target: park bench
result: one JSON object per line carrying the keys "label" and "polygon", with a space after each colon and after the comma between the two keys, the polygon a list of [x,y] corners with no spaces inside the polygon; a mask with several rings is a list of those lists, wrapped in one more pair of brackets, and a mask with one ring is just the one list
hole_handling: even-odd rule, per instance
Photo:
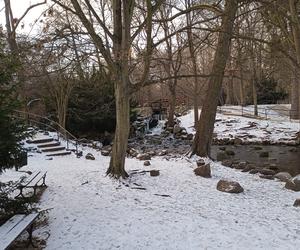
{"label": "park bench", "polygon": [[33,188],[33,196],[35,196],[38,188],[47,187],[45,181],[47,172],[44,172],[40,171],[36,173],[33,173],[33,177],[29,179],[29,180],[24,183],[18,184],[17,189],[19,189],[20,192],[16,197],[22,196],[24,198],[23,190],[29,188]]}
{"label": "park bench", "polygon": [[12,217],[4,224],[0,227],[0,250],[4,250],[8,248],[25,230],[27,230],[29,235],[28,239],[30,244],[33,246],[32,238],[33,224],[34,220],[38,217],[39,213],[32,213],[28,215],[22,214],[17,214]]}

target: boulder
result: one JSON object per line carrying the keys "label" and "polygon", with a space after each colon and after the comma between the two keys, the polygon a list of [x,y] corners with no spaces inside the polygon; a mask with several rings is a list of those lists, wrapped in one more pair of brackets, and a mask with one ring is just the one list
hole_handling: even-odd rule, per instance
{"label": "boulder", "polygon": [[233,161],[229,159],[226,159],[222,161],[222,165],[228,167],[232,167],[233,163]]}
{"label": "boulder", "polygon": [[237,169],[238,169],[242,170],[246,168],[247,164],[248,163],[244,161],[242,162],[238,162],[240,163],[236,164],[234,168]]}
{"label": "boulder", "polygon": [[109,156],[110,155],[110,151],[106,150],[102,150],[101,153],[101,155],[105,156]]}
{"label": "boulder", "polygon": [[257,174],[259,171],[259,169],[255,168],[256,169],[252,169],[248,172],[251,174]]}
{"label": "boulder", "polygon": [[206,178],[211,178],[211,171],[210,164],[208,164],[200,166],[195,169],[194,170],[195,175],[200,176]]}
{"label": "boulder", "polygon": [[184,134],[183,135],[182,133],[180,138],[183,140],[188,140],[188,136]]}
{"label": "boulder", "polygon": [[95,156],[94,158],[93,154],[89,153],[84,157],[88,160],[95,160]]}
{"label": "boulder", "polygon": [[130,148],[128,153],[130,153],[128,154],[132,157],[135,157],[139,154],[138,153],[135,149],[131,148]]}
{"label": "boulder", "polygon": [[150,170],[150,176],[155,177],[155,176],[159,176],[160,174],[159,170]]}
{"label": "boulder", "polygon": [[298,175],[294,177],[293,177],[292,181],[293,179],[293,181],[296,185],[297,186],[300,188],[300,174]]}
{"label": "boulder", "polygon": [[260,177],[260,178],[272,180],[274,179],[274,175],[268,175],[262,174],[258,176]]}
{"label": "boulder", "polygon": [[136,158],[142,161],[151,160],[151,156],[149,154],[145,153],[141,154],[138,154]]}
{"label": "boulder", "polygon": [[237,182],[233,181],[224,180],[220,180],[217,185],[217,190],[218,190],[222,192],[233,193],[240,193],[244,191],[243,187]]}
{"label": "boulder", "polygon": [[163,156],[167,154],[168,152],[168,151],[164,149],[165,150],[161,150],[158,154],[158,156]]}
{"label": "boulder", "polygon": [[300,207],[300,199],[296,199],[293,205],[293,206],[298,207]]}
{"label": "boulder", "polygon": [[275,171],[267,168],[262,168],[264,169],[260,169],[259,172],[260,173],[264,175],[274,175],[277,173]]}
{"label": "boulder", "polygon": [[205,165],[205,161],[202,159],[200,159],[196,161],[197,166],[199,167]]}
{"label": "boulder", "polygon": [[146,152],[152,157],[156,155],[156,152],[154,151],[148,151],[150,152]]}
{"label": "boulder", "polygon": [[173,133],[176,134],[180,133],[182,130],[182,128],[178,125],[176,124],[173,129]]}
{"label": "boulder", "polygon": [[217,161],[222,161],[226,159],[227,159],[231,158],[224,152],[218,152],[217,155]]}
{"label": "boulder", "polygon": [[241,172],[247,172],[251,171],[251,170],[256,168],[257,167],[253,164],[247,164],[245,168],[241,170],[243,171]]}
{"label": "boulder", "polygon": [[234,144],[237,145],[241,145],[243,142],[243,140],[239,138],[235,138],[234,140]]}
{"label": "boulder", "polygon": [[292,180],[294,179],[291,179],[287,181],[285,187],[285,188],[295,191],[300,191],[300,186],[295,184],[296,183]]}
{"label": "boulder", "polygon": [[280,180],[281,181],[286,182],[293,177],[287,172],[280,172],[274,175],[275,178]]}
{"label": "boulder", "polygon": [[143,165],[146,166],[150,166],[151,164],[149,160],[148,160],[146,161],[145,161]]}
{"label": "boulder", "polygon": [[192,134],[188,134],[187,136],[187,140],[193,140],[194,135]]}

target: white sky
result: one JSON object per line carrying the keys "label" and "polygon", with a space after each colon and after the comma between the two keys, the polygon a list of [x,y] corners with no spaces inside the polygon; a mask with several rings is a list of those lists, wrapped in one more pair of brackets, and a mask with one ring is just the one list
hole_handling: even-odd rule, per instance
{"label": "white sky", "polygon": [[[17,31],[19,32],[26,33],[30,32],[35,21],[42,13],[44,9],[45,11],[46,5],[42,5],[31,9],[22,22],[24,22],[24,29],[22,30],[20,24]],[[11,4],[14,17],[15,18],[20,18],[29,6],[40,2],[43,2],[43,0],[11,0]],[[0,0],[0,11],[1,9],[0,16],[0,22],[1,26],[5,29],[5,15],[4,4],[4,0]]]}

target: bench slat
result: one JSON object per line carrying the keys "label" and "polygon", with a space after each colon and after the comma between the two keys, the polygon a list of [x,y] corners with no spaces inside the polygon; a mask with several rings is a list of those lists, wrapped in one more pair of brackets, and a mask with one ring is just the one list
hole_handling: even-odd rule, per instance
{"label": "bench slat", "polygon": [[29,227],[38,216],[38,213],[33,213],[26,216],[22,215],[15,215],[2,226],[1,225],[1,230],[0,232],[2,232],[2,227],[4,227],[3,232],[4,230],[4,234],[1,233],[0,238],[0,250],[5,249],[10,246],[11,243],[24,231]]}
{"label": "bench slat", "polygon": [[17,215],[16,215],[12,217],[4,224],[0,227],[0,235],[1,239],[4,235],[8,234],[7,233],[11,228],[13,224],[14,226],[17,222],[22,220],[26,215],[24,214],[19,214]]}

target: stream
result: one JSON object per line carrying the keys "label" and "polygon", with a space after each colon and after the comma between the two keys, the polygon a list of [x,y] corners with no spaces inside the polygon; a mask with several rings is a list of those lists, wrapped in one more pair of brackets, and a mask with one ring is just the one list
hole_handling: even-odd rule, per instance
{"label": "stream", "polygon": [[[230,145],[221,147],[221,146],[214,145],[212,148],[212,158],[216,159],[217,152],[221,151],[220,149],[232,150],[236,154],[231,158],[242,161],[246,161],[257,165],[272,164],[276,165],[280,171],[284,171],[288,172],[293,176],[300,174],[300,146],[296,147],[280,145],[233,145],[235,146]],[[270,157],[260,157],[260,152],[268,152]]]}

